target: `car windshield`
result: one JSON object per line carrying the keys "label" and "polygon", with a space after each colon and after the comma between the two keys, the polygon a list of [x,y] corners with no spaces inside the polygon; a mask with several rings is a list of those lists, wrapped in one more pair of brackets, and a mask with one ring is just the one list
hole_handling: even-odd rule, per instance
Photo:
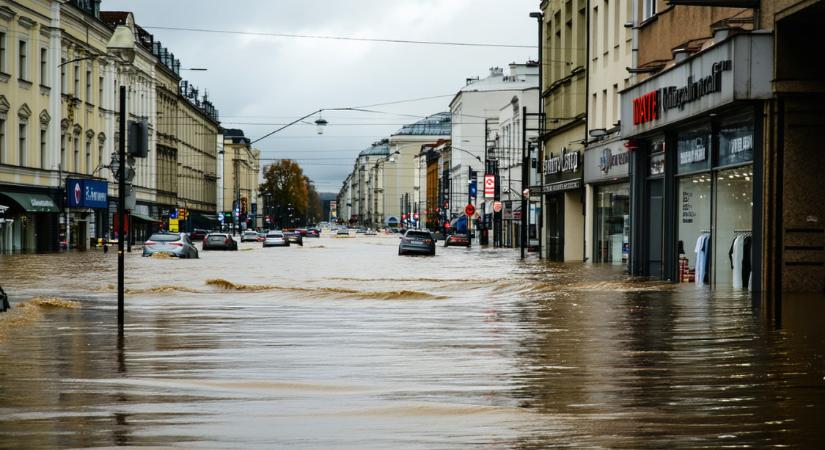
{"label": "car windshield", "polygon": [[150,236],[149,241],[164,242],[174,242],[180,240],[180,236],[173,234],[155,234]]}
{"label": "car windshield", "polygon": [[407,238],[426,239],[432,238],[431,237],[430,233],[419,231],[408,231],[406,235]]}

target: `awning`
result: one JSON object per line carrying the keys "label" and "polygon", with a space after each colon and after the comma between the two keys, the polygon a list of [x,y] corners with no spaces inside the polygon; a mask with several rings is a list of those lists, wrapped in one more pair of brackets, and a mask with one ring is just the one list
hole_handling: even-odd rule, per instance
{"label": "awning", "polygon": [[135,219],[151,223],[160,223],[160,220],[152,218],[152,217],[137,213],[131,213],[132,220],[133,219]]}
{"label": "awning", "polygon": [[0,195],[8,197],[26,211],[33,213],[59,213],[60,211],[52,198],[46,195],[40,194],[35,194],[11,192],[0,192]]}

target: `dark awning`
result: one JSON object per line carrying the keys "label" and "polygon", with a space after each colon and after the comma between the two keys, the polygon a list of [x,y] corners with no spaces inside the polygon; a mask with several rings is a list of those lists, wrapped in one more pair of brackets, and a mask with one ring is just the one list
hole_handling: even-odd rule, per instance
{"label": "dark awning", "polygon": [[151,223],[160,223],[160,220],[152,218],[152,217],[138,213],[137,213],[132,212],[131,215],[132,219],[135,219]]}
{"label": "dark awning", "polygon": [[17,204],[27,212],[36,213],[59,213],[60,211],[52,198],[46,195],[40,194],[35,194],[11,192],[0,192],[0,195],[7,197]]}

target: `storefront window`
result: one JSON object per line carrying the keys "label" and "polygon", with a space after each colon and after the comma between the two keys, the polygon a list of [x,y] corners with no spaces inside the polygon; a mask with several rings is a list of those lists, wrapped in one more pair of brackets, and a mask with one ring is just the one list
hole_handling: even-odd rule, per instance
{"label": "storefront window", "polygon": [[753,119],[749,114],[727,123],[723,124],[719,133],[719,155],[718,166],[727,166],[751,162],[753,159],[754,132]]}
{"label": "storefront window", "polygon": [[627,263],[629,257],[630,211],[630,192],[629,183],[616,184],[597,187],[595,199],[596,214],[595,239],[595,263],[612,263],[616,264]]}
{"label": "storefront window", "polygon": [[716,231],[715,241],[717,249],[714,260],[716,284],[722,286],[731,286],[736,289],[748,289],[751,277],[751,267],[753,191],[753,166],[744,166],[736,169],[717,172],[716,181]]}
{"label": "storefront window", "polygon": [[679,133],[677,139],[677,151],[676,153],[677,173],[689,173],[710,169],[711,151],[710,145],[711,141],[711,133],[709,128],[699,128],[701,129],[692,130]]}
{"label": "storefront window", "polygon": [[695,281],[700,284],[707,284],[711,282],[710,264],[712,251],[711,228],[711,204],[712,178],[711,173],[680,178],[679,183],[678,203],[679,207],[678,231],[679,273],[680,282],[691,282]]}

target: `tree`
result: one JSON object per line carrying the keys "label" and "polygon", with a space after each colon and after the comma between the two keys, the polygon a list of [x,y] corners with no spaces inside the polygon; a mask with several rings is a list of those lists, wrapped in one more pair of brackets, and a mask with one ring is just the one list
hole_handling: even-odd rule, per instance
{"label": "tree", "polygon": [[291,160],[282,160],[267,167],[264,173],[264,181],[260,187],[261,194],[265,196],[270,195],[275,223],[280,227],[291,226],[303,221],[307,211],[309,192],[309,185],[299,164]]}
{"label": "tree", "polygon": [[308,186],[307,211],[306,217],[307,219],[307,225],[312,224],[317,224],[323,216],[323,210],[322,203],[319,195],[314,185],[310,179],[306,177],[307,188]]}

